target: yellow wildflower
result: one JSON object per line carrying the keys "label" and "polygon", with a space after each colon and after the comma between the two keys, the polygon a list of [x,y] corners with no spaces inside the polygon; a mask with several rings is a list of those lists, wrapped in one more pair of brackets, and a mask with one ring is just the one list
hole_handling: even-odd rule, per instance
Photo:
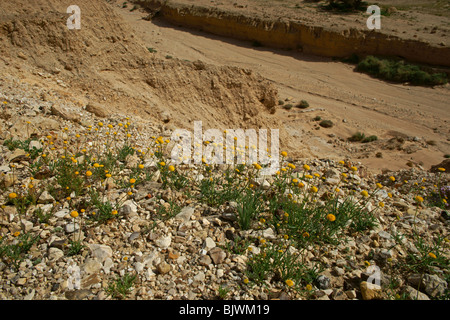
{"label": "yellow wildflower", "polygon": [[289,279],[285,281],[286,285],[289,285],[287,286],[292,287],[294,284],[295,283],[291,280]]}
{"label": "yellow wildflower", "polygon": [[253,163],[253,166],[258,170],[260,170],[262,167],[257,163]]}

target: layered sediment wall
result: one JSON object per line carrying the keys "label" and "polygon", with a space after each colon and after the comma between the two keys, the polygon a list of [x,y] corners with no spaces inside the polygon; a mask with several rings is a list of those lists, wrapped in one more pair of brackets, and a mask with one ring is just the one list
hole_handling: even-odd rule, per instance
{"label": "layered sediment wall", "polygon": [[329,57],[344,58],[355,54],[363,56],[368,55],[397,56],[409,61],[437,66],[450,67],[450,47],[434,46],[417,40],[407,40],[377,31],[350,29],[342,31],[330,30],[320,26],[302,24],[295,21],[281,20],[273,21],[261,18],[247,16],[233,12],[227,12],[211,7],[204,7],[195,5],[189,6],[167,1],[149,0],[134,1],[169,22],[184,27],[194,28],[214,34],[241,40],[256,42],[264,46],[283,49],[296,49],[308,54]]}

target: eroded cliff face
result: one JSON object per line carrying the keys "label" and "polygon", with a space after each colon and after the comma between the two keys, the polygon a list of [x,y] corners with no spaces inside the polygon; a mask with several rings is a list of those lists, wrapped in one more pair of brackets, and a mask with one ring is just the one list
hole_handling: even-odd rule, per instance
{"label": "eroded cliff face", "polygon": [[[135,35],[133,31],[105,0],[79,0],[76,5],[80,6],[82,26],[80,30],[67,30],[66,21],[69,16],[66,12],[67,7],[71,4],[70,0],[37,0],[31,4],[26,0],[17,0],[13,2],[0,2],[0,12],[8,12],[8,15],[0,15],[0,66],[4,63],[10,68],[20,70],[24,73],[29,69],[33,73],[56,75],[63,83],[72,96],[79,92],[78,97],[83,97],[80,106],[93,101],[100,103],[112,113],[119,111],[152,119],[166,121],[169,116],[171,125],[190,128],[193,120],[203,120],[206,126],[224,128],[260,126],[270,127],[274,126],[273,114],[278,101],[278,91],[271,82],[250,70],[227,66],[217,67],[198,61],[192,62],[175,59],[162,59],[155,57]],[[9,70],[1,69],[6,75]]]}
{"label": "eroded cliff face", "polygon": [[446,67],[450,67],[450,48],[433,46],[427,43],[416,40],[405,40],[395,36],[387,35],[377,31],[349,29],[343,31],[329,30],[320,26],[302,24],[294,21],[282,20],[273,21],[261,18],[246,16],[233,12],[226,12],[210,7],[203,7],[194,5],[188,6],[167,1],[153,0],[141,0],[136,2],[152,12],[161,16],[166,20],[174,24],[197,29],[219,35],[241,40],[257,42],[262,45],[275,48],[300,50],[304,53],[328,57],[344,58],[353,54],[369,55],[400,56],[408,61]]}

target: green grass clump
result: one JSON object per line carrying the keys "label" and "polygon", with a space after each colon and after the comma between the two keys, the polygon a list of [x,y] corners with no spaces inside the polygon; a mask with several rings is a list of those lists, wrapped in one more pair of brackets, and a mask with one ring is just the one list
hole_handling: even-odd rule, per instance
{"label": "green grass clump", "polygon": [[18,269],[21,261],[23,261],[26,255],[32,246],[40,239],[38,235],[33,235],[30,233],[23,233],[18,231],[13,234],[13,239],[9,241],[5,237],[0,237],[0,259],[1,259],[8,264],[12,265],[16,270]]}
{"label": "green grass clump", "polygon": [[442,85],[448,83],[448,76],[444,73],[432,73],[416,65],[406,63],[403,61],[399,61],[391,59],[384,59],[372,56],[367,56],[366,58],[359,62],[356,68],[356,71],[367,73],[377,78],[394,82],[404,83],[408,82],[414,85],[423,85],[427,86]]}
{"label": "green grass clump", "polygon": [[378,137],[374,135],[369,136],[365,136],[365,134],[360,132],[357,132],[347,139],[352,142],[358,142],[367,143],[378,140]]}
{"label": "green grass clump", "polygon": [[332,121],[330,120],[323,120],[318,124],[322,127],[326,128],[330,128],[334,125]]}
{"label": "green grass clump", "polygon": [[309,107],[309,103],[305,100],[301,100],[300,103],[297,104],[296,107],[302,109],[308,108]]}
{"label": "green grass clump", "polygon": [[136,275],[133,275],[128,272],[121,277],[119,275],[114,281],[110,282],[108,287],[106,291],[109,296],[114,299],[126,299],[126,298],[130,293],[133,286],[136,280]]}

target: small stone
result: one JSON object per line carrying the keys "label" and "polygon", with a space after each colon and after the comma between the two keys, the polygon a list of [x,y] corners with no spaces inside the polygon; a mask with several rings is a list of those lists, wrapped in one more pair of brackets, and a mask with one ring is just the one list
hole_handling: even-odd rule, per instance
{"label": "small stone", "polygon": [[46,189],[40,196],[38,200],[38,203],[44,204],[47,203],[51,203],[55,201],[55,200]]}
{"label": "small stone", "polygon": [[51,112],[52,114],[60,117],[65,120],[67,120],[75,122],[79,122],[81,116],[77,113],[71,108],[67,106],[63,105],[58,105],[54,104],[51,108]]}
{"label": "small stone", "polygon": [[18,179],[17,175],[16,174],[8,173],[2,177],[2,181],[4,186],[7,188],[13,185]]}
{"label": "small stone", "polygon": [[22,219],[21,221],[22,227],[25,232],[29,232],[33,227],[33,223],[27,220]]}
{"label": "small stone", "polygon": [[97,259],[102,262],[107,258],[111,258],[112,256],[112,248],[106,245],[96,244],[88,244],[89,247],[91,251],[93,257]]}
{"label": "small stone", "polygon": [[170,246],[172,239],[171,234],[167,235],[169,236],[162,237],[156,240],[155,239],[155,244],[162,249],[166,249]]}
{"label": "small stone", "polygon": [[209,251],[209,254],[215,265],[223,263],[227,255],[226,254],[221,248],[217,247],[215,247]]}
{"label": "small stone", "polygon": [[208,251],[215,247],[216,245],[213,239],[209,237],[208,236],[205,240],[205,242],[203,244],[203,249],[207,250]]}
{"label": "small stone", "polygon": [[175,217],[175,218],[180,220],[184,222],[185,223],[189,221],[191,217],[194,213],[195,209],[192,207],[184,207]]}
{"label": "small stone", "polygon": [[328,289],[329,288],[331,284],[331,279],[324,275],[320,275],[316,280],[318,288],[324,290]]}
{"label": "small stone", "polygon": [[103,269],[105,273],[105,274],[109,274],[110,272],[110,270],[114,264],[113,260],[112,259],[108,257],[109,258],[106,258],[103,264]]}
{"label": "small stone", "polygon": [[85,263],[83,264],[82,269],[85,273],[89,274],[93,274],[97,273],[101,270],[102,266],[102,265],[98,260],[90,258],[87,258]]}
{"label": "small stone", "polygon": [[357,297],[356,292],[355,290],[348,290],[344,292],[347,296],[348,299],[355,299]]}
{"label": "small stone", "polygon": [[178,253],[170,252],[169,251],[168,258],[173,260],[177,260],[180,256]]}
{"label": "small stone", "polygon": [[336,178],[327,178],[325,182],[326,184],[331,185],[338,185],[340,183],[340,179]]}
{"label": "small stone", "polygon": [[140,232],[133,232],[129,237],[128,239],[130,242],[135,240],[136,239],[140,236]]}
{"label": "small stone", "polygon": [[120,213],[129,217],[137,216],[137,206],[135,202],[131,200],[126,200],[128,201],[125,201],[120,209]]}
{"label": "small stone", "polygon": [[360,282],[360,288],[363,299],[366,300],[382,299],[382,290],[381,286],[376,285],[365,281]]}
{"label": "small stone", "polygon": [[277,237],[273,229],[269,228],[268,228],[264,230],[263,229],[261,236],[263,238],[269,240],[275,240]]}
{"label": "small stone", "polygon": [[336,265],[339,267],[345,267],[343,266],[347,265],[347,263],[345,259],[339,259],[336,261]]}
{"label": "small stone", "polygon": [[36,293],[35,289],[29,289],[28,294],[24,296],[24,300],[33,300],[33,299],[35,295],[35,291]]}
{"label": "small stone", "polygon": [[377,234],[382,238],[387,239],[391,239],[391,234],[385,231],[381,231]]}
{"label": "small stone", "polygon": [[59,249],[54,247],[50,247],[48,251],[48,256],[49,260],[53,260],[55,261],[65,256],[63,251]]}
{"label": "small stone", "polygon": [[81,287],[85,289],[89,288],[93,285],[97,284],[97,283],[101,282],[101,279],[97,272],[96,274],[92,274],[86,277],[81,280]]}
{"label": "small stone", "polygon": [[197,281],[202,282],[205,280],[205,273],[202,271],[199,272],[199,273],[195,275],[193,279],[195,280],[193,281]]}
{"label": "small stone", "polygon": [[56,217],[61,219],[65,217],[69,214],[69,209],[63,209],[58,211],[53,215]]}
{"label": "small stone", "polygon": [[341,290],[339,290],[339,289],[335,291],[332,295],[333,300],[345,300],[347,299],[347,295]]}
{"label": "small stone", "polygon": [[335,267],[334,270],[334,271],[337,276],[341,276],[345,274],[345,270],[344,269],[339,267]]}
{"label": "small stone", "polygon": [[408,299],[413,300],[430,300],[430,298],[425,294],[421,292],[410,286],[406,286],[405,290],[403,291],[408,295]]}
{"label": "small stone", "polygon": [[6,156],[9,163],[10,162],[18,162],[22,160],[25,160],[27,153],[27,152],[22,149],[18,148],[13,151],[13,152]]}
{"label": "small stone", "polygon": [[212,262],[211,257],[207,255],[203,255],[199,260],[199,264],[203,266],[207,266],[211,264]]}
{"label": "small stone", "polygon": [[64,249],[68,242],[66,240],[60,239],[56,239],[58,240],[55,240],[50,243],[50,247],[54,247],[59,249],[62,250]]}
{"label": "small stone", "polygon": [[87,111],[94,114],[99,117],[103,118],[108,117],[109,113],[109,111],[102,106],[98,104],[91,102],[89,102],[86,106],[86,111]]}
{"label": "small stone", "polygon": [[137,273],[141,273],[144,270],[145,264],[141,262],[136,262],[134,265],[135,269]]}
{"label": "small stone", "polygon": [[222,218],[227,221],[236,221],[237,219],[237,217],[235,213],[231,212],[225,212],[222,214]]}
{"label": "small stone", "polygon": [[171,271],[171,266],[164,261],[162,262],[157,265],[157,269],[158,273],[163,274],[165,274]]}
{"label": "small stone", "polygon": [[78,290],[66,291],[65,294],[66,299],[71,300],[82,300],[88,296],[92,294],[92,293],[90,290],[86,289],[82,289]]}
{"label": "small stone", "polygon": [[68,223],[65,227],[65,231],[68,233],[72,233],[78,231],[80,227],[78,223]]}
{"label": "small stone", "polygon": [[423,288],[422,291],[424,291],[430,296],[435,297],[443,294],[447,288],[447,282],[436,275],[426,274],[413,274],[408,277],[408,281],[412,286],[417,287]]}

